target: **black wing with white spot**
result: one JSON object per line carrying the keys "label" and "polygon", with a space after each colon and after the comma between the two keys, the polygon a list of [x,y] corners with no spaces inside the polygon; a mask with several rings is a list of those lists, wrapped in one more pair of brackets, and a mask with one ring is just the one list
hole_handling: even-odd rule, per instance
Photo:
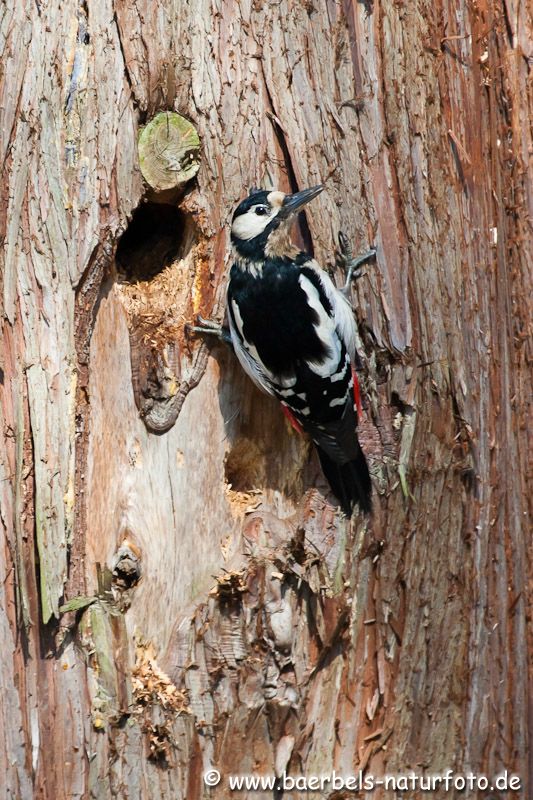
{"label": "black wing with white spot", "polygon": [[[298,259],[269,259],[246,270],[241,264],[232,268],[228,292],[228,308],[231,334],[237,356],[246,372],[262,390],[277,397],[292,413],[318,446],[324,470],[345,510],[350,509],[358,498],[364,508],[369,507],[369,473],[355,433],[358,420],[354,402],[352,366],[356,350],[356,326],[350,304],[313,260],[301,254]],[[353,469],[364,475],[359,487],[354,488]]]}

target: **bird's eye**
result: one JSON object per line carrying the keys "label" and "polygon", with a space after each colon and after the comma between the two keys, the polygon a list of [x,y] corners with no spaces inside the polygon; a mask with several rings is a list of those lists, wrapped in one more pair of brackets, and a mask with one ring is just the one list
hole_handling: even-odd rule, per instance
{"label": "bird's eye", "polygon": [[264,206],[257,206],[255,210],[255,214],[260,216],[268,214],[268,209]]}

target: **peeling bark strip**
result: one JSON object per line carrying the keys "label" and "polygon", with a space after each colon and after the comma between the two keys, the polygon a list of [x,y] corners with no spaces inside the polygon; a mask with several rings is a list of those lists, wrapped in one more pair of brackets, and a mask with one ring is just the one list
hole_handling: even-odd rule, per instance
{"label": "peeling bark strip", "polygon": [[[521,776],[523,800],[532,796],[528,702],[531,679],[531,565],[527,559],[532,507],[531,309],[533,249],[532,18],[527,3],[446,1],[409,3],[328,1],[237,4],[104,0],[98,3],[21,1],[0,11],[0,157],[3,191],[0,198],[0,535],[0,678],[4,723],[0,728],[1,795],[7,798],[203,799],[227,797],[226,784],[207,790],[201,776],[212,766],[227,774],[326,774],[467,771],[493,776],[506,769]],[[368,530],[357,518],[350,529],[337,514],[305,442],[288,429],[276,405],[251,387],[228,352],[188,339],[183,331],[196,315],[222,314],[230,212],[252,184],[301,189],[321,182],[327,186],[300,230],[322,264],[331,264],[338,231],[343,229],[357,252],[376,242],[379,263],[356,284],[353,299],[362,341],[363,448],[369,454],[377,499]],[[142,129],[179,116],[190,122],[202,143],[200,169],[176,194],[146,193],[137,146]]]}

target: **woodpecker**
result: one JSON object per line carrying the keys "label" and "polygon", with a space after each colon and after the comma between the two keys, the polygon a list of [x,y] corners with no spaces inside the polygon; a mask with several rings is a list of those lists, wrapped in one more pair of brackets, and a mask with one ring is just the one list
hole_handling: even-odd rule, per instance
{"label": "woodpecker", "polygon": [[[234,211],[231,228],[232,264],[227,292],[227,310],[230,335],[222,333],[223,338],[229,339],[244,370],[261,390],[277,398],[294,427],[309,434],[316,446],[323,471],[345,514],[351,516],[356,503],[367,513],[371,508],[371,482],[367,463],[357,438],[356,429],[361,411],[358,380],[353,367],[356,358],[356,325],[351,305],[343,292],[337,289],[328,275],[309,254],[301,251],[291,242],[290,228],[299,211],[323,190],[321,185],[290,194],[275,190],[252,190]],[[350,270],[347,287],[355,267],[376,253],[373,249],[358,259],[348,258]],[[206,323],[208,329],[214,330],[213,323]],[[346,240],[340,240],[347,251]]]}

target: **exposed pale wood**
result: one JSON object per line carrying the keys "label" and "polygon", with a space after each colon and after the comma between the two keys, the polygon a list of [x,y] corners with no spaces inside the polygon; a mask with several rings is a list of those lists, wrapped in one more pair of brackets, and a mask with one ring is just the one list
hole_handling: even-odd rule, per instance
{"label": "exposed pale wood", "polygon": [[[169,0],[38,3],[23,0],[0,9],[3,69],[0,73],[1,236],[0,463],[0,673],[3,721],[0,730],[0,784],[6,798],[227,798],[225,783],[207,793],[202,771],[302,774],[463,770],[492,775],[506,769],[521,775],[523,800],[531,796],[531,566],[532,388],[531,301],[533,264],[532,17],[526,2],[387,2],[174,3]],[[326,186],[295,235],[330,266],[340,228],[359,252],[377,244],[377,261],[356,284],[352,295],[360,329],[366,416],[360,431],[376,485],[375,515],[347,524],[336,512],[309,445],[290,431],[274,402],[253,389],[229,352],[187,334],[185,326],[199,314],[222,318],[230,211],[251,184],[297,189],[320,182]],[[138,133],[159,112],[176,112],[191,120],[201,139],[201,168],[177,204],[176,249],[167,265],[147,246],[138,258],[146,273],[114,256],[133,213],[147,198],[138,162]],[[130,585],[115,565],[131,551],[143,577]]]}
{"label": "exposed pale wood", "polygon": [[190,180],[197,174],[200,165],[198,155],[200,142],[194,126],[181,115],[171,112],[160,112],[144,126],[139,137],[139,165],[142,173],[149,186],[156,191],[173,189]]}

